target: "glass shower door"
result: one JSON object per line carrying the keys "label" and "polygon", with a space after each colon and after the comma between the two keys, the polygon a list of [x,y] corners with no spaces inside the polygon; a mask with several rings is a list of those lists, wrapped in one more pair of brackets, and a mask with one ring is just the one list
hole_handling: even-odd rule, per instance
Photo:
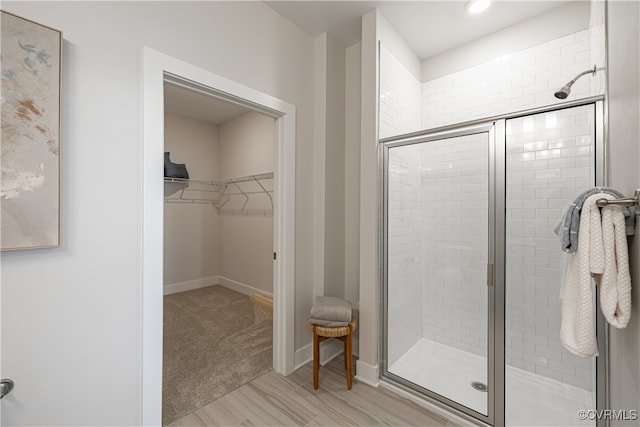
{"label": "glass shower door", "polygon": [[[506,424],[512,426],[594,426],[596,421],[579,419],[579,412],[596,409],[596,357],[576,357],[562,346],[560,336],[562,303],[560,297],[563,255],[554,229],[566,207],[582,192],[596,185],[596,140],[599,140],[597,110],[601,112],[601,104],[589,104],[515,118],[506,121],[506,263],[505,376]],[[595,316],[595,294],[593,310]]]}
{"label": "glass shower door", "polygon": [[384,303],[385,325],[385,375],[485,421],[490,414],[493,388],[492,354],[490,347],[492,324],[489,315],[493,289],[487,269],[492,260],[493,242],[492,174],[493,124],[449,132],[384,143],[385,176],[385,270]]}

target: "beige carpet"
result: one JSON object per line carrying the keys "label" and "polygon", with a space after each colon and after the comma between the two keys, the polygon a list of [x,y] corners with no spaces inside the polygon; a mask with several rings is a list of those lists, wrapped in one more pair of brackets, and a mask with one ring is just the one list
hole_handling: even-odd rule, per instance
{"label": "beige carpet", "polygon": [[213,286],[164,296],[163,424],[167,425],[179,418],[240,387],[272,369],[272,312],[257,304],[252,303],[247,296],[220,286]]}

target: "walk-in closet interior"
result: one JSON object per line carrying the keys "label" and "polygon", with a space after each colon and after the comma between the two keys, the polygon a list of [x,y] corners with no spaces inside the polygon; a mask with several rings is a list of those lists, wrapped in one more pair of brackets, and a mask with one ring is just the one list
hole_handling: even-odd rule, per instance
{"label": "walk-in closet interior", "polygon": [[[595,420],[576,417],[578,411],[605,408],[605,340],[602,314],[597,316],[600,355],[577,355],[563,346],[561,338],[563,253],[554,229],[567,205],[586,189],[605,184],[603,114],[604,76],[604,11],[602,2],[569,2],[554,10],[479,41],[427,59],[407,60],[407,53],[391,42],[380,41],[380,131],[384,187],[382,316],[383,377],[394,384],[467,416],[490,424],[515,426],[552,425],[597,425]],[[569,99],[559,99],[553,94],[574,76],[591,69],[573,86]]]}
{"label": "walk-in closet interior", "polygon": [[167,424],[228,393],[272,368],[272,342],[273,236],[274,148],[275,136],[274,119],[229,102],[170,83],[165,83],[164,143],[165,147],[164,272],[163,424]]}

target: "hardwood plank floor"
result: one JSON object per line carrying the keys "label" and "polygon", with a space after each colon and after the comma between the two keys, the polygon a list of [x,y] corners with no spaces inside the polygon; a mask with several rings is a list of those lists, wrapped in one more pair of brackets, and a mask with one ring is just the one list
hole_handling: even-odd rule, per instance
{"label": "hardwood plank floor", "polygon": [[287,377],[283,377],[271,371],[171,424],[171,427],[250,426],[400,426],[443,427],[455,426],[453,422],[403,397],[383,388],[374,388],[354,380],[352,391],[347,390],[343,359],[341,355],[320,369],[319,390],[313,390],[312,366],[310,362]]}

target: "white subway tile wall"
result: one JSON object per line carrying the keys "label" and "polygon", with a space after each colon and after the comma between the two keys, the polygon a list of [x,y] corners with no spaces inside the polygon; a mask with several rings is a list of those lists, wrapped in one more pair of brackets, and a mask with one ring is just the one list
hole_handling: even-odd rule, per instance
{"label": "white subway tile wall", "polygon": [[420,148],[416,145],[394,148],[389,150],[388,183],[388,292],[387,296],[388,318],[387,326],[388,346],[388,366],[392,365],[422,337],[422,318],[423,314],[422,301],[421,235],[420,198]]}
{"label": "white subway tile wall", "polygon": [[486,357],[487,353],[487,297],[486,274],[488,231],[488,137],[486,133],[393,148],[389,148],[388,187],[388,357],[390,366],[422,337]]}
{"label": "white subway tile wall", "polygon": [[421,129],[421,90],[422,84],[419,78],[412,74],[388,48],[381,44],[380,51],[380,93],[379,116],[379,137],[381,138],[413,132]]}
{"label": "white subway tile wall", "polygon": [[489,155],[488,134],[485,133],[421,143],[421,204],[420,209],[422,257],[423,317],[423,337],[485,357],[487,353],[487,334],[488,300],[486,281],[486,272],[488,241],[488,175]]}
{"label": "white subway tile wall", "polygon": [[[480,144],[452,141],[390,149],[390,162],[396,169],[389,171],[389,365],[416,342],[419,336],[485,356],[487,322],[485,276],[486,253],[487,211],[486,198],[486,164]],[[558,298],[562,257],[553,229],[567,203],[583,190],[594,185],[593,115],[571,109],[508,121],[507,232],[507,364],[589,390],[594,390],[593,361],[575,357],[564,350],[559,341],[560,305]],[[604,38],[600,26],[567,36],[420,84],[417,78],[383,45],[380,54],[380,138],[560,103],[552,94],[577,74],[593,67],[592,61],[604,52]],[[600,70],[596,76],[586,75],[572,86],[571,99],[604,94],[604,73]],[[414,96],[421,91],[421,104]]]}
{"label": "white subway tile wall", "polygon": [[[593,68],[591,49],[602,50],[604,45],[604,37],[589,30],[584,30],[534,47],[500,57],[485,63],[423,83],[422,87],[421,128],[426,129],[548,105],[564,102],[554,97],[555,92],[581,72]],[[571,100],[603,93],[603,72],[599,72],[595,78],[589,74],[581,78],[571,89]],[[600,29],[596,28],[592,31],[597,33]]]}
{"label": "white subway tile wall", "polygon": [[567,205],[586,189],[595,185],[594,120],[594,107],[590,105],[507,120],[506,173],[506,358],[507,364],[588,390],[595,390],[592,380],[592,360],[573,356],[560,344],[561,303],[559,299],[562,270],[562,253],[558,238],[553,231]]}

